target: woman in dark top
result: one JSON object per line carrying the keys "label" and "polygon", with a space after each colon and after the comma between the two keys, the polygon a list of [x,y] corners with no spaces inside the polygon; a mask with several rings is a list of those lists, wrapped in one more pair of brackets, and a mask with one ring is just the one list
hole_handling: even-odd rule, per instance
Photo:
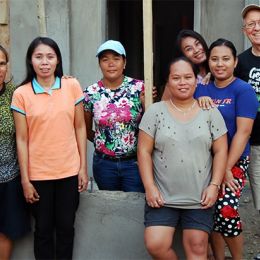
{"label": "woman in dark top", "polygon": [[0,45],[0,159],[0,235],[0,259],[9,259],[11,255],[13,240],[19,238],[25,234],[30,230],[30,220],[23,195],[18,164],[16,149],[15,134],[15,130],[13,118],[10,108],[12,96],[15,89],[15,87],[11,82],[5,83],[6,73],[7,75],[8,59],[8,55],[6,50]]}

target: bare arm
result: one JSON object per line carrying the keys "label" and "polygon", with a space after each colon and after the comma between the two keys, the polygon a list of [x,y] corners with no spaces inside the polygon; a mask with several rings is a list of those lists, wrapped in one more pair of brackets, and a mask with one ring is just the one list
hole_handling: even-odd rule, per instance
{"label": "bare arm", "polygon": [[19,163],[21,176],[21,181],[25,198],[27,202],[32,203],[33,203],[39,200],[39,196],[37,192],[31,183],[29,179],[28,167],[29,163],[28,152],[28,132],[26,118],[25,116],[19,113],[14,111],[13,113],[14,117],[16,130],[16,134],[17,150]]}
{"label": "bare arm", "polygon": [[225,189],[225,185],[226,185],[233,191],[235,191],[240,188],[240,186],[235,180],[231,171],[232,167],[234,166],[241,156],[245,148],[250,136],[252,129],[254,121],[253,119],[241,117],[237,117],[236,121],[237,125],[237,130],[232,140],[229,150],[225,176],[224,181],[223,190]]}
{"label": "bare arm", "polygon": [[171,98],[171,94],[169,89],[167,83],[166,83],[161,99],[162,101],[166,101],[170,99]]}
{"label": "bare arm", "polygon": [[84,117],[84,113],[82,101],[80,104],[76,105],[75,110],[75,115],[74,124],[77,143],[78,148],[80,157],[80,167],[78,177],[78,188],[79,192],[86,190],[88,182],[87,168],[86,165],[86,137],[87,139],[86,132],[86,127]]}
{"label": "bare arm", "polygon": [[95,133],[92,129],[93,125],[93,114],[91,112],[87,111],[85,111],[84,114],[86,125],[87,136],[88,140],[92,142],[94,141],[94,137]]}
{"label": "bare arm", "polygon": [[209,185],[204,191],[202,195],[202,198],[201,203],[203,207],[201,208],[208,208],[212,206],[213,206],[216,201],[220,184],[221,184],[225,173],[227,157],[228,152],[227,135],[225,134],[213,142],[213,145],[212,150],[214,155],[213,156],[213,161],[212,174],[211,181]]}
{"label": "bare arm", "polygon": [[[145,105],[145,91],[142,91],[140,94],[140,98],[142,106],[144,111],[146,110]],[[155,85],[154,87],[153,85],[152,90],[152,91],[153,100],[154,102],[157,97],[157,89]]]}
{"label": "bare arm", "polygon": [[211,74],[209,71],[204,78],[203,78],[201,83],[202,85],[206,85],[209,84],[211,76]]}
{"label": "bare arm", "polygon": [[214,184],[220,185],[222,182],[224,177],[227,159],[228,153],[228,149],[227,134],[225,134],[213,142],[213,148],[212,146],[213,156],[213,170],[212,175],[211,182],[214,186]]}
{"label": "bare arm", "polygon": [[153,165],[152,159],[152,155],[154,144],[154,139],[143,131],[141,130],[139,131],[138,144],[138,149],[137,147],[138,155],[138,164],[141,177],[145,189],[146,195],[147,204],[152,207],[156,207],[157,208],[163,206],[164,202],[162,197],[159,191],[154,182]]}

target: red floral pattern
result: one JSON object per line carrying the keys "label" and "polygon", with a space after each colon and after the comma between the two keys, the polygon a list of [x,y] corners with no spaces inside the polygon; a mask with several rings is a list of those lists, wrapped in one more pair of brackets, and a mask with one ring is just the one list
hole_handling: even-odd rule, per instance
{"label": "red floral pattern", "polygon": [[220,190],[216,204],[216,210],[214,218],[214,231],[219,232],[226,237],[234,237],[239,235],[242,231],[242,225],[238,210],[239,206],[239,200],[246,181],[246,172],[248,168],[249,162],[249,157],[245,157],[238,161],[236,165],[232,169],[233,176],[238,182],[241,188],[235,192],[231,191],[227,186],[224,193]]}
{"label": "red floral pattern", "polygon": [[238,216],[238,214],[237,210],[236,210],[230,206],[228,205],[226,206],[224,206],[220,211],[221,215],[225,218],[233,218]]}
{"label": "red floral pattern", "polygon": [[237,166],[234,166],[232,169],[232,173],[234,177],[235,178],[242,179],[244,175],[244,173],[242,169]]}
{"label": "red floral pattern", "polygon": [[144,85],[143,81],[138,80],[125,76],[122,84],[117,90],[112,91],[104,86],[101,80],[94,84],[86,88],[84,92],[85,96],[84,105],[85,110],[92,112],[95,125],[95,132],[94,145],[96,150],[104,154],[114,157],[118,156],[118,157],[136,153],[137,147],[137,143],[138,127],[143,113],[143,109],[140,98],[141,93],[144,91]]}

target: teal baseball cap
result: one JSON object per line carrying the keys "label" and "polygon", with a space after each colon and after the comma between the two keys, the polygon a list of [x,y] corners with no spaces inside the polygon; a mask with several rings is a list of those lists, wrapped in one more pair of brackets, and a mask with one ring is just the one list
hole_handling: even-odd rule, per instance
{"label": "teal baseball cap", "polygon": [[113,40],[109,40],[107,41],[100,45],[100,46],[97,51],[96,57],[98,57],[99,56],[101,52],[108,50],[114,51],[115,52],[119,54],[120,55],[124,55],[126,58],[126,53],[125,49],[122,44],[118,41]]}

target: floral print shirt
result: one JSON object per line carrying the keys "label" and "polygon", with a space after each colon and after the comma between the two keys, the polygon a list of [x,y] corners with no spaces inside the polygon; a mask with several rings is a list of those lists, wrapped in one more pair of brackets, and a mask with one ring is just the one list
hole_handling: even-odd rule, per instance
{"label": "floral print shirt", "polygon": [[15,85],[8,83],[1,89],[0,94],[0,183],[8,182],[16,177],[19,173],[19,169],[16,150],[15,129],[13,117],[10,107],[11,103],[12,96],[15,89]]}
{"label": "floral print shirt", "polygon": [[125,76],[122,85],[114,91],[104,86],[101,80],[85,89],[84,93],[85,97],[84,102],[84,107],[85,111],[92,112],[95,126],[95,131],[94,144],[96,151],[114,157],[118,157],[136,154],[137,146],[138,127],[143,113],[143,109],[140,98],[140,94],[144,89],[144,85],[143,81],[135,79]]}

